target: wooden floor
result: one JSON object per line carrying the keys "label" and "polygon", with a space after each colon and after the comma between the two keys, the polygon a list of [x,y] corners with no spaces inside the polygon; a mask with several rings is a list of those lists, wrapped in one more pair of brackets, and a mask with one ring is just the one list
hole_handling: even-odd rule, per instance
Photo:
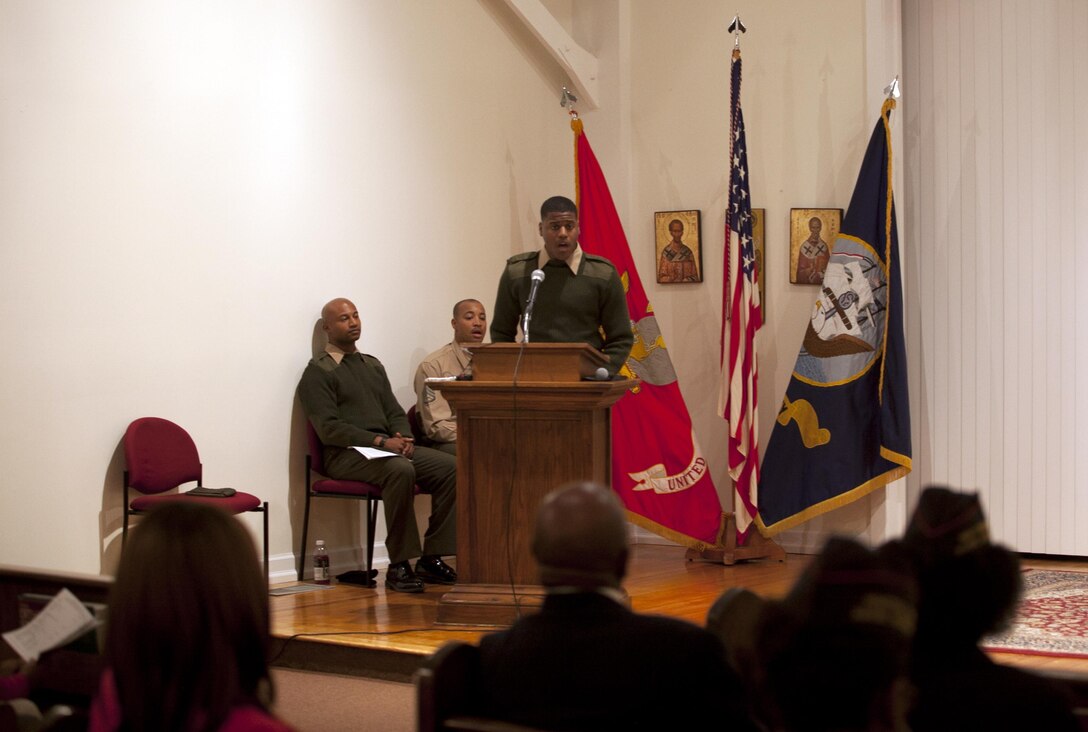
{"label": "wooden floor", "polygon": [[[472,642],[495,628],[437,626],[437,601],[448,588],[428,585],[425,594],[410,595],[386,591],[379,576],[379,587],[372,589],[346,585],[271,598],[273,635],[277,640],[275,664],[289,667],[407,681],[423,659],[447,641],[457,639]],[[625,587],[636,611],[669,615],[702,624],[709,606],[726,589],[740,585],[768,598],[781,597],[812,557],[790,554],[785,562],[758,560],[727,566],[704,561],[686,562],[682,547],[641,544],[634,547]],[[1068,659],[1018,654],[994,654],[999,661],[1048,671],[1088,673],[1088,659]],[[1024,558],[1024,567],[1088,569],[1088,562]]]}

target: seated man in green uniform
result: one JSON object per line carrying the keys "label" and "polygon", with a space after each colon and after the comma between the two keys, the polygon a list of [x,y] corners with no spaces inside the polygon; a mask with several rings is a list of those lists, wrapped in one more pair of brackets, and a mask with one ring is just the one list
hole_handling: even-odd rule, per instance
{"label": "seated man in green uniform", "polygon": [[587,253],[580,248],[577,206],[569,199],[556,195],[542,204],[539,229],[544,248],[509,257],[500,279],[490,334],[493,342],[514,342],[532,284],[531,274],[536,269],[542,269],[546,277],[539,285],[530,323],[530,341],[535,342],[584,342],[602,351],[610,360],[609,372],[614,375],[624,365],[634,341],[623,285],[614,265],[606,258]]}
{"label": "seated man in green uniform", "polygon": [[[359,312],[347,298],[331,300],[322,310],[322,326],[329,339],[324,353],[309,362],[298,385],[301,402],[324,447],[324,463],[330,478],[365,481],[382,486],[382,499],[388,532],[386,542],[390,563],[385,582],[387,587],[398,592],[423,592],[423,582],[454,585],[457,573],[440,558],[456,552],[456,461],[453,455],[413,444],[408,418],[395,398],[383,366],[375,357],[357,352],[356,343],[361,331]],[[417,483],[432,495],[432,510],[421,548],[414,510],[414,488]],[[373,447],[396,453],[394,457],[366,459],[353,446]],[[409,560],[421,556],[413,571]]]}

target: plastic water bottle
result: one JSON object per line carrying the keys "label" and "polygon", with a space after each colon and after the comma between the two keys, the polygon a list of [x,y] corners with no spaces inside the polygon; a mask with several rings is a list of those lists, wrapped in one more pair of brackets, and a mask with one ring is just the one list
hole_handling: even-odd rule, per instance
{"label": "plastic water bottle", "polygon": [[313,557],[314,571],[314,582],[318,584],[330,584],[330,564],[324,540],[317,540],[316,543]]}

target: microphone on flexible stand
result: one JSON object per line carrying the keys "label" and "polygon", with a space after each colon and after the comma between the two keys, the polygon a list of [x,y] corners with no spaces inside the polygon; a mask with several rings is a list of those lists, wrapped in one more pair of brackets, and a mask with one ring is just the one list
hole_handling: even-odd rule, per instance
{"label": "microphone on flexible stand", "polygon": [[529,295],[527,299],[522,323],[523,339],[523,343],[529,343],[529,326],[537,292],[540,284],[545,279],[545,272],[541,269],[535,269],[531,274],[532,283]]}

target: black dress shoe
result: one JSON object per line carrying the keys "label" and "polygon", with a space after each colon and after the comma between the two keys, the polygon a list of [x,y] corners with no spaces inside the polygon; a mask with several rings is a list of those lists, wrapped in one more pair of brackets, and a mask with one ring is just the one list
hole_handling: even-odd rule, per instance
{"label": "black dress shoe", "polygon": [[458,581],[456,571],[447,564],[438,556],[425,556],[418,560],[415,567],[415,574],[426,583],[452,585]]}
{"label": "black dress shoe", "polygon": [[398,592],[411,593],[420,593],[424,591],[424,584],[413,572],[408,561],[404,561],[396,564],[391,565],[387,571],[385,583],[387,588],[391,589]]}

